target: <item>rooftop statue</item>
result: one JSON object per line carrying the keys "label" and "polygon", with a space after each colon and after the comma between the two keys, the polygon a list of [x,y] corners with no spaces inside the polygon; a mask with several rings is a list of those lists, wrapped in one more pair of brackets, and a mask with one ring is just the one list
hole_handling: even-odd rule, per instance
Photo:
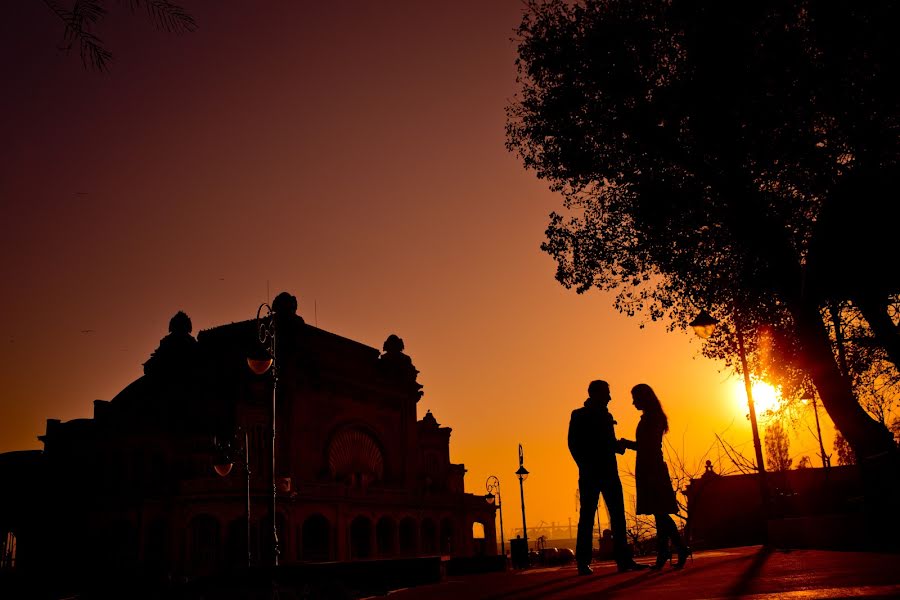
{"label": "rooftop statue", "polygon": [[414,366],[409,356],[403,352],[405,346],[403,340],[395,334],[390,334],[383,344],[383,353],[379,358],[379,366],[388,376],[407,379],[413,383],[416,391],[420,397],[424,393],[421,391],[422,385],[416,382],[416,377],[419,371]]}
{"label": "rooftop statue", "polygon": [[186,313],[179,311],[169,321],[168,335],[161,339],[158,347],[144,364],[144,374],[150,376],[163,376],[182,375],[189,371],[195,362],[197,347],[197,340],[191,335],[192,329],[192,322]]}

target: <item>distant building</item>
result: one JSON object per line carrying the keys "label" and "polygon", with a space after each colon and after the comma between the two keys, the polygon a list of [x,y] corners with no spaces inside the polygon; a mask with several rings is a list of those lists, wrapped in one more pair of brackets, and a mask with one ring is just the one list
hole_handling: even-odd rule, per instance
{"label": "distant building", "polygon": [[[249,463],[249,552],[251,564],[272,563],[272,373],[256,374],[248,366],[248,357],[262,358],[256,320],[219,326],[192,336],[190,319],[181,312],[172,319],[169,332],[144,365],[144,374],[110,401],[94,401],[94,418],[64,422],[48,419],[43,451],[0,454],[0,535],[7,567],[75,573],[114,569],[170,576],[200,575],[248,565],[247,481],[243,443],[246,434]],[[389,336],[383,352],[307,324],[296,313],[296,298],[284,292],[275,299],[277,378],[275,470],[279,559],[281,564],[432,555],[465,556],[496,553],[495,509],[480,496],[464,493],[464,465],[449,462],[450,427],[442,427],[430,412],[417,421],[417,404],[422,394],[416,371],[398,336]]]}
{"label": "distant building", "polygon": [[825,468],[806,468],[766,473],[770,503],[768,514],[764,514],[758,474],[721,475],[715,472],[708,460],[706,471],[701,477],[692,480],[685,490],[688,504],[688,532],[693,546],[700,548],[717,548],[768,543],[786,547],[850,548],[862,546],[864,542],[862,519],[863,489],[859,471],[854,465]]}

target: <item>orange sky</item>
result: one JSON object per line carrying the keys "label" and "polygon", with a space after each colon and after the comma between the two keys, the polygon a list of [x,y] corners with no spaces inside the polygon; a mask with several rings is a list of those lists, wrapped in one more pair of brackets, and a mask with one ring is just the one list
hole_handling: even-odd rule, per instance
{"label": "orange sky", "polygon": [[[506,530],[521,526],[516,470],[518,443],[525,449],[528,526],[573,519],[577,474],[564,442],[569,413],[581,404],[591,378],[610,381],[619,435],[632,437],[638,417],[627,392],[638,381],[655,387],[671,419],[670,439],[695,466],[719,432],[752,457],[745,403],[718,364],[698,356],[699,339],[617,315],[603,293],[577,295],[554,282],[554,262],[539,250],[549,212],[562,204],[504,148],[504,108],[515,92],[513,32],[523,7],[519,0],[271,2],[249,4],[233,1],[187,3],[200,24],[200,31],[181,37],[154,31],[142,14],[132,16],[116,2],[98,33],[116,55],[111,74],[83,72],[78,57],[58,53],[62,29],[42,3],[17,3],[18,14],[0,24],[7,49],[0,56],[0,94],[2,249],[0,451],[38,447],[46,418],[90,417],[93,399],[109,399],[138,376],[176,310],[186,310],[195,330],[253,317],[259,303],[285,289],[298,296],[301,314],[310,323],[378,348],[390,333],[401,335],[425,385],[418,416],[430,409],[442,425],[453,427],[450,459],[467,466],[466,491],[482,494],[489,474],[501,478]],[[815,441],[806,430],[792,440],[791,453],[815,455]]]}

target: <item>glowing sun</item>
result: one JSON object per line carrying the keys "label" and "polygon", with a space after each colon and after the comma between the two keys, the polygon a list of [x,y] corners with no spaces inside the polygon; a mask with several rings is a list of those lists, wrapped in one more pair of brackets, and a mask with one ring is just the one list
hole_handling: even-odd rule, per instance
{"label": "glowing sun", "polygon": [[[780,397],[778,391],[772,386],[767,383],[755,380],[752,384],[752,394],[755,407],[755,411],[758,416],[763,414],[768,411],[777,411],[780,407]],[[747,397],[743,380],[736,382],[734,388],[734,396],[738,407],[742,414],[747,414],[748,408]]]}

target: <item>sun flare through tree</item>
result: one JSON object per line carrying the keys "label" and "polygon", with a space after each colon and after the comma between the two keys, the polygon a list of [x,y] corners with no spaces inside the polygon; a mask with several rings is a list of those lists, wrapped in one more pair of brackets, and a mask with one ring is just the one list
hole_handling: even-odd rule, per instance
{"label": "sun flare through tree", "polygon": [[[781,400],[779,392],[774,386],[762,381],[753,381],[752,386],[752,393],[755,409],[757,416],[761,416],[767,413],[773,413],[778,411],[781,406]],[[747,415],[748,405],[746,390],[743,380],[734,379],[733,389],[733,396],[736,408],[740,415]]]}

